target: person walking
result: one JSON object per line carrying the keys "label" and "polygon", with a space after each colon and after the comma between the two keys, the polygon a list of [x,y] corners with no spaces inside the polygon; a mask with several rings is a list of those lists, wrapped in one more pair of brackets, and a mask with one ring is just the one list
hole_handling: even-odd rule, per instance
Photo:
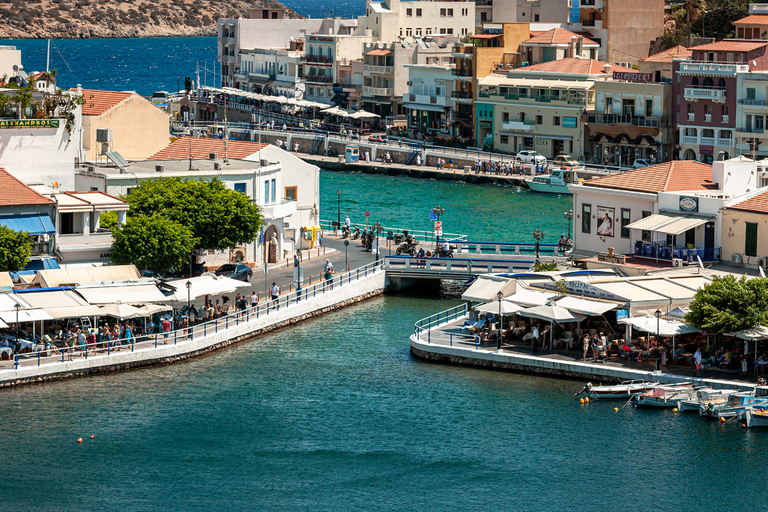
{"label": "person walking", "polygon": [[251,299],[251,308],[256,308],[258,305],[259,299],[258,295],[255,290],[252,292]]}
{"label": "person walking", "polygon": [[537,352],[538,350],[538,343],[540,335],[538,325],[535,325],[532,332],[532,352]]}
{"label": "person walking", "polygon": [[275,282],[274,281],[270,290],[271,299],[274,300],[278,300],[279,296],[279,289]]}
{"label": "person walking", "polygon": [[700,347],[697,347],[697,349],[694,355],[694,360],[695,368],[694,375],[698,377],[699,376],[700,376],[701,371],[702,353],[701,355]]}
{"label": "person walking", "polygon": [[586,361],[586,357],[590,347],[590,341],[589,334],[585,334],[583,337],[582,341],[583,345],[583,361]]}
{"label": "person walking", "polygon": [[171,328],[171,324],[167,317],[165,317],[161,323],[161,330],[163,334],[164,340],[164,344],[168,344],[168,339]]}

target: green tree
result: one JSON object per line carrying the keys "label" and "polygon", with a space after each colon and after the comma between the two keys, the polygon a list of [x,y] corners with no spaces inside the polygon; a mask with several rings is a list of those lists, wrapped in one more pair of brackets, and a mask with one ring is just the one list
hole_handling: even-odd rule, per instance
{"label": "green tree", "polygon": [[114,232],[117,227],[117,212],[113,211],[106,211],[108,212],[101,213],[99,217],[99,226],[103,229],[109,230]]}
{"label": "green tree", "polygon": [[749,328],[765,324],[768,311],[768,278],[756,278],[747,280],[745,275],[738,279],[731,275],[727,275],[723,277],[715,277],[713,282],[698,290],[690,306],[691,311],[686,315],[685,320],[710,333],[721,334]]}
{"label": "green tree", "polygon": [[198,241],[189,229],[174,221],[159,217],[148,217],[140,215],[130,216],[123,226],[117,228],[113,231],[114,241],[112,249],[112,260],[118,264],[134,264],[142,271],[148,269],[164,272],[184,268],[188,261],[191,253]]}
{"label": "green tree", "polygon": [[3,225],[0,225],[0,271],[5,271],[16,272],[24,269],[28,263],[31,253],[31,245],[32,239],[29,234],[25,232],[15,231]]}
{"label": "green tree", "polygon": [[131,190],[127,198],[130,206],[129,215],[159,216],[175,221],[184,226],[188,227],[199,241],[198,247],[205,249],[222,250],[252,242],[257,237],[263,223],[262,215],[258,206],[250,201],[245,194],[226,188],[221,179],[198,180],[171,178],[165,178],[156,180],[146,180],[137,187]]}
{"label": "green tree", "polygon": [[539,262],[534,265],[533,270],[534,272],[557,271],[558,269],[557,263],[553,262]]}

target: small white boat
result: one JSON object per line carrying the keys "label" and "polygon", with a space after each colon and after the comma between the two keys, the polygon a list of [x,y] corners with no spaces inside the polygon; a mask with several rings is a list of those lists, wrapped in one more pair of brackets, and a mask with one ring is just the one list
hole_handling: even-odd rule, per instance
{"label": "small white boat", "polygon": [[701,403],[699,411],[701,416],[716,418],[731,418],[737,415],[748,407],[757,405],[768,404],[768,398],[764,397],[756,397],[753,392],[733,393],[725,399],[717,399]]}
{"label": "small white boat", "polygon": [[601,398],[606,399],[626,399],[638,393],[642,393],[659,385],[659,382],[648,382],[641,380],[622,381],[620,384],[604,386],[593,386],[591,382],[587,383],[584,389],[577,394],[585,393],[591,399]]}
{"label": "small white boat", "polygon": [[571,168],[561,168],[553,170],[549,175],[536,176],[526,179],[526,183],[531,190],[537,192],[558,194],[573,195],[568,188],[568,184],[576,183],[579,181],[575,177],[575,170]]}
{"label": "small white boat", "polygon": [[754,407],[748,407],[739,413],[739,418],[745,421],[746,428],[761,427],[768,427],[768,408]]}
{"label": "small white boat", "polygon": [[696,390],[693,389],[691,383],[683,383],[675,385],[657,386],[644,393],[636,394],[633,400],[633,404],[639,407],[663,407],[672,408],[676,407],[679,400],[689,399],[695,396]]}
{"label": "small white boat", "polygon": [[706,388],[697,390],[695,396],[690,398],[678,400],[677,408],[681,412],[699,412],[701,403],[713,401],[721,399],[724,401],[731,395],[739,391],[735,389],[718,389]]}

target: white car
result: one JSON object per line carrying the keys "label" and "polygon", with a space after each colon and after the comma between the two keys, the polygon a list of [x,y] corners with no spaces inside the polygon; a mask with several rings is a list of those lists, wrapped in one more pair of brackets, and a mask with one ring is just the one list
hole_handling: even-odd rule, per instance
{"label": "white car", "polygon": [[535,151],[529,151],[521,151],[516,155],[515,160],[524,164],[535,164],[546,165],[547,161],[547,158]]}
{"label": "white car", "polygon": [[652,165],[651,164],[648,160],[642,159],[638,159],[634,160],[632,168],[635,169],[639,169],[645,167]]}

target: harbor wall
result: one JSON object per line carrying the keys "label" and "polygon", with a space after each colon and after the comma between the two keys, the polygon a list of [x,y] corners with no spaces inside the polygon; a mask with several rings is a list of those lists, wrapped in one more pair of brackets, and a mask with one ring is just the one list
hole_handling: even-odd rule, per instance
{"label": "harbor wall", "polygon": [[227,329],[224,319],[219,319],[218,328],[209,324],[204,336],[200,326],[195,326],[195,339],[179,339],[175,344],[172,336],[167,346],[161,343],[155,347],[154,342],[138,344],[134,352],[128,347],[108,354],[100,353],[62,363],[60,358],[49,360],[37,367],[37,360],[24,360],[19,369],[0,370],[0,387],[8,387],[133,369],[175,363],[203,355],[256,338],[261,335],[362,301],[383,293],[385,288],[385,271],[380,271],[345,284],[325,293],[261,315],[256,319],[252,314],[249,321],[238,321],[229,317]]}

